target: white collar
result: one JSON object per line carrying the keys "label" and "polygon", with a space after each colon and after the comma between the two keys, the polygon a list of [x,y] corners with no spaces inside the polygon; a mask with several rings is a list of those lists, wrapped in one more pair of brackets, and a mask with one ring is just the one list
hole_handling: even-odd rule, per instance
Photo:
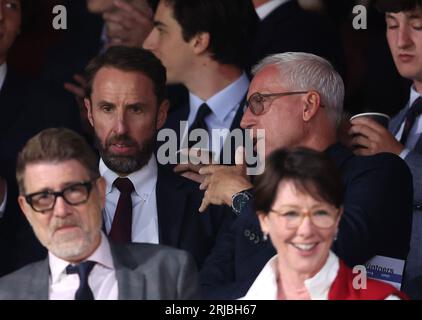
{"label": "white collar", "polygon": [[[105,268],[113,270],[115,269],[111,252],[110,245],[108,241],[106,236],[101,231],[101,239],[100,244],[97,248],[86,260],[93,261],[101,265]],[[65,271],[66,268],[69,264],[69,262],[62,259],[49,252],[49,258],[50,274],[52,282],[50,283],[56,283],[66,274]]]}
{"label": "white collar", "polygon": [[409,109],[410,107],[416,99],[422,96],[422,94],[417,91],[416,90],[414,86],[412,84],[410,92],[410,98],[408,106]]}
{"label": "white collar", "polygon": [[6,77],[7,71],[7,65],[8,64],[4,63],[0,65],[0,92],[2,88]]}
{"label": "white collar", "polygon": [[313,277],[309,279],[305,280],[305,285],[309,292],[312,300],[327,300],[330,287],[336,278],[339,268],[339,259],[334,253],[330,251],[326,262],[320,271]]}
{"label": "white collar", "polygon": [[219,121],[223,122],[233,109],[237,107],[244,97],[246,93],[249,86],[249,79],[244,71],[241,76],[236,80],[219,92],[207,100],[207,101],[204,101],[197,96],[190,92],[190,102],[191,112],[197,113],[201,105],[206,102],[207,104]]}
{"label": "white collar", "polygon": [[[270,259],[264,267],[246,294],[242,299],[251,300],[277,300],[277,292],[278,256],[276,255]],[[327,261],[318,273],[312,278],[305,280],[305,285],[309,293],[312,300],[324,300],[328,299],[329,290],[337,275],[339,268],[339,259],[334,253],[330,251]]]}
{"label": "white collar", "polygon": [[[153,154],[147,164],[139,170],[130,174],[126,177],[133,183],[136,194],[140,197],[145,201],[146,201],[153,191],[155,187],[157,179],[157,163],[154,154]],[[99,165],[99,169],[101,176],[103,176],[106,182],[106,195],[110,193],[114,189],[113,183],[119,176],[113,171],[107,167],[102,158]]]}
{"label": "white collar", "polygon": [[261,20],[265,19],[268,15],[278,7],[283,4],[291,0],[271,0],[261,5],[256,8],[256,12],[260,19]]}

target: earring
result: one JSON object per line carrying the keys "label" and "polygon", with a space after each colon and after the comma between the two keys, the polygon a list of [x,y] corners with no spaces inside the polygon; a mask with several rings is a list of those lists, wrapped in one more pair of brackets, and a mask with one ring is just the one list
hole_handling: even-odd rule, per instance
{"label": "earring", "polygon": [[267,241],[268,239],[268,234],[265,232],[263,232],[263,236],[262,237],[263,241]]}
{"label": "earring", "polygon": [[338,231],[337,229],[334,235],[333,240],[334,241],[336,241],[338,237]]}

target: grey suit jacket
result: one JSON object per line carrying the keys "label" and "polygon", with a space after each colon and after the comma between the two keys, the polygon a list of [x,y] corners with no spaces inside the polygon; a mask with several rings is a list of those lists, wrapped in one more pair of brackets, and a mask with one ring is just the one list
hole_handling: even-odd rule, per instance
{"label": "grey suit jacket", "polygon": [[[414,190],[414,205],[416,209],[422,209],[422,134],[418,140],[416,145],[414,149],[410,151],[408,155],[404,159],[408,165],[412,173],[413,178]],[[399,130],[401,125],[404,121],[407,114],[408,109],[406,105],[390,122],[389,131],[395,136]]]}
{"label": "grey suit jacket", "polygon": [[[422,286],[415,279],[422,279],[422,193],[422,134],[418,139],[418,140],[414,149],[410,151],[404,159],[411,171],[413,179],[414,190],[413,205],[414,203],[410,248],[406,263],[405,271],[402,289],[405,292],[413,299],[422,299]],[[389,130],[395,136],[399,130],[401,125],[405,120],[408,110],[408,104],[390,121]]]}
{"label": "grey suit jacket", "polygon": [[[188,252],[154,244],[132,244],[121,246],[110,243],[113,260],[115,266],[118,285],[118,300],[139,300],[143,299],[154,300],[197,299],[199,290],[196,266]],[[0,279],[0,300],[47,300],[49,289],[49,266],[48,259],[27,265],[21,269]]]}

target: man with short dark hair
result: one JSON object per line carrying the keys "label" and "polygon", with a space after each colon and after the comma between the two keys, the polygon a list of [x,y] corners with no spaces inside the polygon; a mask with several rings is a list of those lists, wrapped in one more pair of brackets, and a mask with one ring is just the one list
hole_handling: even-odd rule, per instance
{"label": "man with short dark hair", "polygon": [[68,129],[47,129],[30,139],[19,155],[16,173],[20,191],[19,204],[39,240],[49,250],[48,259],[31,264],[5,277],[0,280],[0,299],[47,300],[105,300],[128,299],[191,299],[197,297],[197,279],[195,265],[190,256],[185,252],[156,245],[142,244],[119,246],[109,242],[101,230],[102,222],[101,212],[105,202],[105,182],[99,173],[95,154],[81,136]]}
{"label": "man with short dark hair", "polygon": [[160,61],[151,53],[143,49],[118,46],[111,48],[91,61],[86,70],[88,78],[88,95],[85,100],[89,120],[95,132],[96,144],[101,156],[100,171],[106,182],[106,203],[104,213],[104,225],[108,235],[113,239],[122,243],[133,242],[159,243],[183,249],[191,253],[200,267],[210,251],[223,221],[231,217],[225,213],[225,208],[213,207],[205,214],[199,215],[198,210],[203,194],[194,183],[169,171],[158,165],[154,154],[157,132],[163,125],[167,117],[168,102],[165,98],[166,72]]}
{"label": "man with short dark hair", "polygon": [[181,121],[187,121],[189,130],[180,133],[179,140],[188,140],[191,130],[199,128],[207,131],[210,137],[206,147],[213,151],[218,160],[227,134],[213,140],[211,129],[233,129],[238,128],[244,107],[244,103],[249,81],[244,69],[247,65],[258,23],[258,19],[251,0],[160,0],[154,18],[154,27],[144,43],[144,48],[152,51],[161,61],[166,68],[168,84],[182,84],[188,89],[189,94],[180,99],[180,105],[173,106],[165,127],[172,129],[179,133]]}

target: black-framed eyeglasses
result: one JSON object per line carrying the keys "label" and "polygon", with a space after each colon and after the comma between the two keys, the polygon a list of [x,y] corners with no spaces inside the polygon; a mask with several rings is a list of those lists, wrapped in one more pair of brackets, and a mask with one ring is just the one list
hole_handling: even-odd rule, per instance
{"label": "black-framed eyeglasses", "polygon": [[276,98],[292,95],[301,94],[305,94],[309,92],[310,91],[292,91],[290,92],[272,93],[268,94],[264,94],[257,92],[251,95],[249,99],[247,100],[246,105],[251,111],[254,115],[259,115],[263,113],[265,109],[265,103]]}
{"label": "black-framed eyeglasses", "polygon": [[93,181],[88,181],[72,184],[58,192],[50,191],[43,191],[30,194],[24,196],[27,203],[31,206],[33,210],[37,212],[44,213],[53,209],[55,205],[57,197],[62,197],[67,204],[72,205],[77,205],[85,203],[88,199],[90,195],[92,188]]}

